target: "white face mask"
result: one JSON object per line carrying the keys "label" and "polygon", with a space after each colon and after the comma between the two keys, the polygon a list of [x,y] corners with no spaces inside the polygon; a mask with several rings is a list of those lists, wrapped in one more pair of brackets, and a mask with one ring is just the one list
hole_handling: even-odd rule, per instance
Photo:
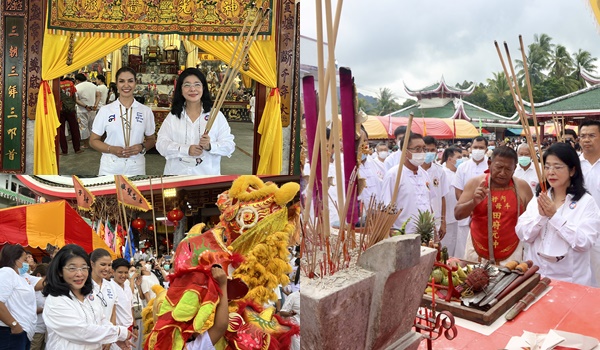
{"label": "white face mask", "polygon": [[426,153],[412,153],[412,157],[409,161],[415,166],[420,166],[424,163],[426,155]]}
{"label": "white face mask", "polygon": [[146,264],[145,266],[147,271],[151,272],[152,268],[152,265],[150,264]]}
{"label": "white face mask", "polygon": [[129,278],[132,278],[135,274],[135,272],[129,272]]}
{"label": "white face mask", "polygon": [[378,157],[382,159],[384,159],[388,157],[389,153],[388,151],[382,151],[378,152]]}
{"label": "white face mask", "polygon": [[480,161],[484,158],[486,150],[475,149],[473,150],[472,151],[472,159],[474,159],[476,161]]}

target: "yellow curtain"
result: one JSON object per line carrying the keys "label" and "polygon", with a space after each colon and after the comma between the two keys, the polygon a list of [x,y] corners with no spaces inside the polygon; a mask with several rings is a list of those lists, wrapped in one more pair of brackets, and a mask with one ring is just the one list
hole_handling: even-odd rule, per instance
{"label": "yellow curtain", "polygon": [[75,37],[73,46],[72,65],[66,65],[69,46],[69,37],[45,33],[42,51],[42,81],[38,96],[38,104],[36,110],[36,121],[34,129],[34,174],[39,175],[49,174],[54,175],[58,174],[58,167],[56,161],[55,140],[59,123],[57,112],[52,93],[48,81],[58,78],[79,68],[89,64],[103,57],[126,44],[132,39],[97,38]]}
{"label": "yellow curtain", "polygon": [[[282,145],[282,129],[280,105],[280,95],[277,86],[277,60],[275,48],[274,35],[270,41],[255,41],[249,51],[250,70],[242,73],[268,87],[273,88],[266,102],[258,132],[262,135],[259,148],[260,160],[257,171],[257,175],[267,175],[280,174],[282,165],[282,153],[281,148],[275,145]],[[189,40],[194,44],[225,62],[229,62],[233,54],[235,47],[235,42],[210,41]]]}
{"label": "yellow curtain", "polygon": [[243,85],[246,88],[250,88],[252,85],[252,78],[251,78],[245,74],[241,74]]}
{"label": "yellow curtain", "polygon": [[183,44],[187,54],[186,64],[186,68],[191,67],[196,67],[196,64],[198,60],[198,46],[195,45],[188,40],[183,40]]}
{"label": "yellow curtain", "polygon": [[122,53],[120,48],[112,52],[111,65],[111,82],[116,82],[116,73],[122,66]]}
{"label": "yellow curtain", "polygon": [[263,114],[263,118],[258,128],[258,133],[262,135],[259,150],[260,160],[257,171],[257,175],[280,175],[282,170],[282,151],[283,147],[281,113],[280,103],[281,99],[278,88],[273,88],[267,100]]}
{"label": "yellow curtain", "polygon": [[[255,41],[252,45],[249,51],[249,55],[250,69],[243,73],[255,80],[268,87],[274,88],[277,84],[277,67],[275,45],[271,39],[270,41]],[[219,41],[202,41],[192,39],[191,42],[210,54],[227,63],[229,62],[233,54],[236,43],[228,41],[227,42]]]}

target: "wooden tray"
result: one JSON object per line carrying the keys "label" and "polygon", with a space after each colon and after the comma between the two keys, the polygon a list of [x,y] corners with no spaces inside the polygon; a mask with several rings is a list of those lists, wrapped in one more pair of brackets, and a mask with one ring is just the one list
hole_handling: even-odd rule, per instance
{"label": "wooden tray", "polygon": [[[436,311],[450,311],[454,316],[463,318],[484,325],[490,325],[495,321],[537,285],[541,277],[537,272],[524,282],[495,305],[487,311],[477,309],[463,306],[458,302],[447,302],[440,298],[436,297]],[[421,306],[431,308],[432,297],[428,294],[424,294],[422,299]]]}

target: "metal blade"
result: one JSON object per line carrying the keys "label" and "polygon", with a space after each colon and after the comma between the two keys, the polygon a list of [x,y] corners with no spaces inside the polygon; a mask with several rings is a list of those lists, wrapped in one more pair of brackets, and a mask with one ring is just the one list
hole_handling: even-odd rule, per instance
{"label": "metal blade", "polygon": [[502,279],[496,286],[492,292],[492,293],[487,296],[479,305],[480,307],[488,304],[519,276],[519,274],[515,273],[512,274],[507,276]]}

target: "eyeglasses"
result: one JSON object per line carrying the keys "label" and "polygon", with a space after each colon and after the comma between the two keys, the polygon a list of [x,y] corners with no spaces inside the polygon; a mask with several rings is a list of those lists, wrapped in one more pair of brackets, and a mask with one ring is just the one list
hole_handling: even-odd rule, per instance
{"label": "eyeglasses", "polygon": [[107,307],[107,303],[103,296],[102,292],[100,290],[96,295],[101,301],[104,307]]}
{"label": "eyeglasses", "polygon": [[423,147],[417,147],[415,148],[407,148],[407,150],[413,153],[423,153],[427,150]]}
{"label": "eyeglasses", "polygon": [[556,171],[560,171],[568,166],[564,165],[544,165],[544,170],[547,171],[553,170]]}
{"label": "eyeglasses", "polygon": [[77,271],[81,272],[86,273],[89,271],[90,267],[86,266],[81,267],[69,266],[68,267],[64,267],[64,269],[71,273],[75,273]]}
{"label": "eyeglasses", "polygon": [[183,89],[191,89],[189,88],[193,87],[197,90],[201,88],[202,88],[203,84],[200,82],[196,83],[193,83],[195,84],[189,83],[183,83],[182,86]]}

